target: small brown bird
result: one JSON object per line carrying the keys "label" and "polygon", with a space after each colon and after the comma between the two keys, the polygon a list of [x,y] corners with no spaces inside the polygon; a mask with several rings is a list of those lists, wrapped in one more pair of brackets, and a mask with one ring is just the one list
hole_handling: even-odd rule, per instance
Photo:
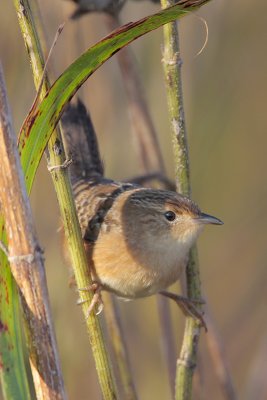
{"label": "small brown bird", "polygon": [[79,101],[77,105],[70,105],[63,117],[64,135],[68,150],[73,161],[70,167],[70,172],[78,215],[93,281],[102,289],[112,292],[123,298],[134,299],[161,293],[168,296],[164,289],[178,280],[187,263],[189,251],[203,228],[207,224],[223,224],[220,220],[212,216],[202,213],[197,205],[191,200],[177,193],[170,191],[145,188],[129,183],[119,183],[103,178],[103,168],[99,156],[97,142],[92,124],[83,104]]}

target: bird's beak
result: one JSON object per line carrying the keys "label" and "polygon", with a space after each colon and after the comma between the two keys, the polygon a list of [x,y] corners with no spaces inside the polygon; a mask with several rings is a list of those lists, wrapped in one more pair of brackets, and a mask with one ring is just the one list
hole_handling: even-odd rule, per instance
{"label": "bird's beak", "polygon": [[213,216],[203,213],[202,213],[197,217],[196,218],[197,222],[199,222],[205,224],[210,224],[221,225],[224,223],[221,220]]}

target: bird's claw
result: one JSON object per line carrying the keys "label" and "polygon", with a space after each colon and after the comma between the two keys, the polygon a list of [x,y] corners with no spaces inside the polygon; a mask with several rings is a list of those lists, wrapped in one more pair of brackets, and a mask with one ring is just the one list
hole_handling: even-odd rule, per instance
{"label": "bird's claw", "polygon": [[[102,311],[104,307],[103,301],[102,299],[101,292],[102,288],[100,284],[96,282],[93,282],[90,286],[83,288],[79,288],[78,291],[89,291],[93,292],[93,296],[89,306],[86,312],[86,319],[89,317],[93,309],[97,306],[96,313],[96,315],[99,315]],[[79,299],[77,302],[78,305],[81,305],[89,301],[88,299]]]}
{"label": "bird's claw", "polygon": [[187,317],[188,315],[200,321],[201,325],[205,330],[207,333],[207,326],[203,316],[203,313],[196,308],[196,304],[197,305],[205,304],[205,301],[202,299],[191,299],[169,292],[165,291],[161,291],[160,294],[171,299],[175,301],[177,305],[181,308],[182,311]]}

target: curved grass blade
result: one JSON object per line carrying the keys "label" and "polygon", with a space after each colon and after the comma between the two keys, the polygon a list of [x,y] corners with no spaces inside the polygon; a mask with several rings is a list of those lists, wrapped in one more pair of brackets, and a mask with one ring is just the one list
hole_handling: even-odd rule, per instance
{"label": "curved grass blade", "polygon": [[29,192],[39,163],[46,145],[62,114],[66,105],[89,76],[114,54],[119,50],[139,37],[163,25],[187,14],[210,0],[181,0],[178,4],[161,11],[151,16],[146,17],[136,22],[126,24],[106,37],[88,50],[66,69],[64,73],[57,79],[40,104],[31,111],[24,123],[19,138],[19,150],[21,157],[23,171],[24,169],[26,185]]}

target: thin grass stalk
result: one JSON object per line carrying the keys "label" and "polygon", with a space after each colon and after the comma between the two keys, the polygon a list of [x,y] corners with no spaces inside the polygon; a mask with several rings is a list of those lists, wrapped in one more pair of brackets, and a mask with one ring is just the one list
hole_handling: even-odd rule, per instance
{"label": "thin grass stalk", "polygon": [[61,369],[59,362],[48,297],[42,252],[35,233],[31,211],[19,158],[16,142],[16,136],[12,128],[11,117],[8,104],[2,69],[0,64],[0,156],[1,160],[0,173],[1,188],[0,193],[0,199],[4,216],[8,242],[8,257],[13,276],[18,286],[23,311],[29,350],[30,362],[37,399],[50,399],[61,400],[66,399]]}
{"label": "thin grass stalk", "polygon": [[267,331],[266,326],[262,331],[262,335],[257,346],[257,349],[253,357],[249,370],[247,374],[247,378],[245,382],[245,388],[243,391],[242,399],[247,400],[261,400],[267,398],[267,392],[266,369],[267,347]]}
{"label": "thin grass stalk", "polygon": [[133,375],[131,371],[127,345],[123,331],[118,304],[114,296],[115,295],[107,294],[105,301],[105,312],[109,339],[111,343],[112,349],[114,353],[115,358],[114,367],[114,373],[117,378],[118,386],[119,391],[120,389],[120,398],[127,400],[134,400],[138,398],[136,390],[133,379]]}
{"label": "thin grass stalk", "polygon": [[[128,101],[128,109],[131,122],[132,133],[136,143],[141,166],[143,172],[148,173],[157,171],[163,173],[165,170],[164,163],[157,137],[156,130],[152,120],[144,94],[144,90],[142,82],[138,72],[138,66],[130,46],[127,47],[118,52],[116,56],[123,79]],[[122,25],[119,15],[111,15],[107,14],[105,17],[107,26],[110,32]]]}
{"label": "thin grass stalk", "polygon": [[[128,108],[131,122],[132,134],[137,145],[137,153],[139,157],[142,172],[146,174],[157,173],[163,176],[165,171],[164,163],[157,137],[157,133],[152,120],[144,94],[144,90],[142,82],[138,72],[138,67],[133,53],[130,47],[126,47],[116,55],[123,79],[126,91],[128,102]],[[162,338],[161,343],[168,370],[168,374],[171,390],[174,390],[176,353],[175,342],[173,333],[170,309],[169,300],[161,296],[157,296],[157,302]],[[112,31],[119,27],[121,23],[118,15],[105,15],[108,28]],[[160,183],[160,186],[166,187],[167,185]]]}
{"label": "thin grass stalk", "polygon": [[[182,82],[181,71],[182,61],[180,57],[180,50],[177,23],[173,22],[163,26],[164,41],[163,54],[163,60],[162,58],[166,86],[169,116],[171,124],[171,131],[175,164],[175,171],[176,187],[177,191],[189,197],[191,194],[189,170],[189,158],[185,120],[183,100]],[[172,5],[176,2],[175,1],[167,0],[161,0],[162,9]]]}
{"label": "thin grass stalk", "polygon": [[214,322],[211,317],[211,313],[206,308],[205,316],[205,320],[207,324],[208,328],[208,334],[206,340],[207,344],[213,363],[215,371],[217,377],[222,390],[223,395],[226,400],[237,400],[237,398],[235,390],[230,372],[225,355],[224,347],[221,339]]}
{"label": "thin grass stalk", "polygon": [[[163,63],[166,87],[173,148],[175,160],[175,165],[176,187],[178,192],[190,197],[191,192],[189,170],[189,160],[183,100],[181,69],[181,63],[178,30],[176,22],[163,26],[164,38]],[[197,349],[200,333],[200,322],[193,318],[187,315],[181,352],[177,362],[175,395],[177,400],[188,400],[192,398],[193,375],[196,365]],[[187,297],[196,299],[201,297],[201,292],[198,263],[197,251],[196,246],[190,253],[190,257],[186,272],[187,282]],[[168,0],[161,0],[161,6],[164,8],[173,5],[176,1]]]}
{"label": "thin grass stalk", "polygon": [[[177,191],[189,197],[191,194],[189,164],[189,158],[183,99],[181,68],[182,64],[180,56],[179,37],[177,23],[171,23],[163,27],[164,31],[164,52],[163,61],[171,126],[174,155],[176,163],[176,183]],[[176,383],[176,400],[192,399],[193,372],[196,366],[197,348],[200,332],[199,326],[198,322],[189,317],[187,317],[182,347],[179,358],[177,362]],[[219,382],[227,399],[235,399],[236,396],[231,376],[226,361],[223,356],[222,347],[215,325],[207,309],[206,311],[206,318],[209,331],[207,340]],[[195,246],[191,251],[186,273],[187,282],[187,294],[189,298],[202,298],[198,262],[197,249]],[[176,3],[171,0],[161,0],[162,9]],[[200,6],[206,2],[198,2],[193,0],[192,5]]]}
{"label": "thin grass stalk", "polygon": [[[59,204],[65,232],[68,244],[76,281],[78,288],[90,287],[92,283],[91,277],[88,271],[88,265],[82,240],[81,233],[70,183],[66,169],[61,167],[65,161],[65,154],[59,129],[52,134],[48,147],[48,161]],[[110,362],[105,345],[102,331],[99,320],[93,311],[87,319],[88,306],[92,300],[92,291],[81,291],[80,296],[83,303],[82,308],[86,321],[87,329],[97,371],[103,398],[108,400],[117,398],[115,385],[112,374]],[[16,9],[21,30],[29,56],[31,64],[36,88],[38,88],[42,76],[44,63],[43,53],[39,37],[39,32],[41,32],[41,37],[44,37],[40,21],[38,6],[35,1],[31,2],[27,0],[14,0],[15,9]],[[45,78],[44,87],[41,92],[41,99],[49,87],[48,79]],[[32,8],[35,12],[33,17]]]}

